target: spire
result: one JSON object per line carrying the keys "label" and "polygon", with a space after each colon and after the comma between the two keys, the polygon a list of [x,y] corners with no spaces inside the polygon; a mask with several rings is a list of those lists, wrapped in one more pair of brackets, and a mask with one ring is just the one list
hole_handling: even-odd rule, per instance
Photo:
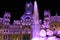
{"label": "spire", "polygon": [[56,18],[56,22],[58,20],[57,17],[58,16],[57,11],[55,16]]}
{"label": "spire", "polygon": [[58,16],[57,12],[56,11],[56,16]]}
{"label": "spire", "polygon": [[25,14],[32,14],[33,6],[31,2],[28,3],[28,1],[25,6]]}

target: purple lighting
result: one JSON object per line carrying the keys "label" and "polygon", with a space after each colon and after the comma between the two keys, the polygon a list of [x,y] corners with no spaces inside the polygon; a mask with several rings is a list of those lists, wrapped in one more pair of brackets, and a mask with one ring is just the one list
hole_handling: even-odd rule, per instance
{"label": "purple lighting", "polygon": [[[59,34],[60,36],[60,16],[57,15],[57,12],[55,16],[51,16],[50,13],[52,13],[48,10],[45,10],[43,16],[44,14],[44,20],[40,19],[39,18],[40,14],[39,16],[38,8],[37,1],[34,1],[34,5],[33,6],[31,2],[27,3],[26,3],[25,7],[25,11],[23,15],[21,16],[20,20],[13,20],[13,22],[14,23],[10,24],[10,19],[11,17],[10,12],[5,12],[4,16],[2,17],[4,18],[0,18],[0,38],[2,38],[2,40],[24,40],[22,39],[27,40],[57,40],[57,37],[58,35],[60,38]],[[55,36],[56,34],[57,36]],[[43,23],[42,24],[42,22],[43,22]],[[28,36],[27,37],[27,35],[28,35]],[[25,37],[26,37],[26,38],[25,39]],[[29,37],[29,38],[28,39],[28,37]],[[59,40],[60,40],[60,39],[59,38]]]}

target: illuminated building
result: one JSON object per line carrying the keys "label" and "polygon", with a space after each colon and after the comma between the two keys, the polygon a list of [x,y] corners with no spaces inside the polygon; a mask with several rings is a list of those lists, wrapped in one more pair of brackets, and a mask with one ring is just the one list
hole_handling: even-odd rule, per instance
{"label": "illuminated building", "polygon": [[39,19],[39,15],[37,2],[35,0],[34,5],[34,7],[31,2],[27,3],[26,3],[25,7],[25,11],[23,15],[21,16],[20,20],[14,20],[13,24],[11,26],[10,21],[10,16],[11,18],[10,12],[5,12],[4,16],[2,17],[4,18],[0,18],[0,40],[31,40],[33,38],[39,38],[40,36],[40,30],[42,29],[47,30],[45,29],[49,29],[53,31],[54,31],[54,30],[58,32],[58,36],[60,33],[57,31],[60,31],[60,16],[59,16],[56,14],[55,16],[51,16],[50,13],[50,11],[49,10],[45,10],[44,12],[44,16],[43,25],[42,23],[42,19]]}

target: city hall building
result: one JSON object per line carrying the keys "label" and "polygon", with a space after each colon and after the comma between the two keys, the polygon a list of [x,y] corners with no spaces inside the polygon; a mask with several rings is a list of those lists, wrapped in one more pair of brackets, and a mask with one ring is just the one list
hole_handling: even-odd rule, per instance
{"label": "city hall building", "polygon": [[[31,2],[28,3],[26,3],[26,5],[25,5],[25,11],[24,14],[21,16],[20,20],[14,20],[12,25],[10,24],[10,18],[11,18],[11,15],[10,12],[5,12],[5,14],[3,15],[3,18],[0,18],[0,40],[31,40],[32,38],[37,37],[39,36],[39,33],[41,29],[44,29],[44,30],[49,29],[53,31],[56,31],[55,35],[57,33],[59,35],[58,31],[60,30],[60,16],[57,15],[57,12],[55,16],[52,16],[50,15],[51,12],[49,10],[45,10],[43,15],[44,15],[44,20],[42,21],[42,19],[39,19],[38,5],[37,5],[37,2],[35,1],[33,6]],[[43,22],[43,23],[42,23]]]}

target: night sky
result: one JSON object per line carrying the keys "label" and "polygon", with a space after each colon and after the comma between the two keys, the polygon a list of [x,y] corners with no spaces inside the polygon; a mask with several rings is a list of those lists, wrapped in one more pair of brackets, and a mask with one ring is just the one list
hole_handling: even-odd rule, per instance
{"label": "night sky", "polygon": [[[26,1],[28,2],[31,1],[33,5],[34,0],[20,0],[22,1],[18,0],[15,0],[11,1],[13,0],[7,1],[8,0],[2,1],[4,0],[0,1],[0,17],[3,17],[5,11],[9,11],[11,14],[11,22],[12,24],[13,20],[17,19],[18,21],[23,14],[24,14]],[[51,14],[53,17],[56,13],[55,12],[59,13],[57,14],[60,15],[60,1],[56,0],[58,1],[54,0],[50,1],[52,0],[37,0],[39,11],[40,20],[41,19],[43,19],[43,12],[44,10],[48,10],[48,8],[51,12]]]}

